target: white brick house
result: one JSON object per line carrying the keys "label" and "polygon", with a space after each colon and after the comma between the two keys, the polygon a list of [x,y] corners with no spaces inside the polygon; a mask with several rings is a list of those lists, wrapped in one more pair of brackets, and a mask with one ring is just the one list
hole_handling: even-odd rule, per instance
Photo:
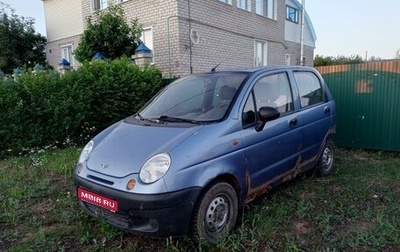
{"label": "white brick house", "polygon": [[[50,65],[56,66],[61,58],[68,58],[74,68],[79,63],[74,60],[73,53],[79,42],[80,36],[83,32],[86,18],[97,10],[105,9],[112,4],[120,4],[124,10],[127,20],[138,18],[144,29],[142,39],[153,52],[155,65],[161,69],[165,77],[172,76],[183,76],[195,72],[208,71],[220,63],[219,69],[237,67],[248,67],[258,65],[279,65],[288,64],[295,65],[300,63],[301,13],[301,5],[295,0],[150,0],[43,0],[46,18],[46,23],[48,39],[46,50],[47,59]],[[315,36],[311,22],[307,15],[304,32],[304,47],[305,65],[312,65],[313,54],[315,46]]]}

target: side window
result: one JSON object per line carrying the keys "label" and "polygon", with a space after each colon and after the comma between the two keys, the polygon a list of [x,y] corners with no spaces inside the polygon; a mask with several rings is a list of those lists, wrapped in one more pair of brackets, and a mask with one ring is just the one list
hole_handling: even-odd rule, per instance
{"label": "side window", "polygon": [[300,98],[301,100],[301,106],[304,107],[310,106],[324,101],[323,91],[319,79],[314,73],[310,72],[294,72],[294,76],[296,80],[298,86]]}
{"label": "side window", "polygon": [[255,102],[257,111],[262,107],[267,106],[276,108],[282,115],[288,112],[293,111],[293,103],[292,94],[289,81],[286,73],[279,73],[277,74],[270,75],[260,78],[256,83],[254,87]]}
{"label": "side window", "polygon": [[251,125],[257,121],[257,113],[260,108],[267,106],[276,108],[281,114],[287,113],[294,110],[293,103],[292,94],[289,81],[286,73],[277,73],[279,74],[274,74],[263,77],[256,82],[253,88],[253,90],[248,97],[242,114],[243,126]]}

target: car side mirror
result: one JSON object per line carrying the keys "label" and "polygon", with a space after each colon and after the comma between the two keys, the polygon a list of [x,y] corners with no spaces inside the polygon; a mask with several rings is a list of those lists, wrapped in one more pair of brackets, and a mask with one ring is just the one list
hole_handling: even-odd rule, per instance
{"label": "car side mirror", "polygon": [[261,107],[258,112],[259,116],[260,123],[255,128],[257,132],[261,131],[264,127],[267,122],[270,121],[274,120],[280,117],[280,113],[276,108],[272,107]]}

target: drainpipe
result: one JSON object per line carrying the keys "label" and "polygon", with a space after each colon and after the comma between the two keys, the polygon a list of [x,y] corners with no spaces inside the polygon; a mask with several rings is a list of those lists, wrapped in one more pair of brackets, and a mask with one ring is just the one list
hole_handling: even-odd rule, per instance
{"label": "drainpipe", "polygon": [[188,14],[189,30],[189,40],[190,44],[189,49],[189,60],[190,74],[194,73],[193,72],[192,61],[192,47],[190,35],[192,27],[191,29],[191,19],[190,4],[190,0],[188,0]]}
{"label": "drainpipe", "polygon": [[172,15],[174,16],[169,16],[167,19],[167,33],[168,39],[167,37],[168,43],[168,57],[169,73],[169,78],[172,78],[172,74],[171,57],[171,50],[170,33],[170,19],[173,18],[179,18],[179,16],[177,15]]}
{"label": "drainpipe", "polygon": [[302,17],[301,26],[301,34],[300,45],[301,49],[300,56],[300,65],[303,66],[304,64],[304,30],[305,12],[305,0],[302,0],[302,6],[301,13]]}

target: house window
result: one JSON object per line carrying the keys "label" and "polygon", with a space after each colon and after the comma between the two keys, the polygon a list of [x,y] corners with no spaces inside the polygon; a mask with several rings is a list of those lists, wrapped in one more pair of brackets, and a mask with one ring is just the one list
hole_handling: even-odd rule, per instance
{"label": "house window", "polygon": [[142,34],[140,38],[141,41],[152,51],[153,57],[153,62],[151,63],[154,63],[154,57],[153,40],[153,34],[152,27],[147,27],[143,28]]}
{"label": "house window", "polygon": [[298,9],[294,8],[290,6],[286,6],[286,20],[296,23],[300,22],[299,21],[299,13]]}
{"label": "house window", "polygon": [[237,7],[245,10],[251,11],[251,0],[237,0]]}
{"label": "house window", "polygon": [[221,2],[229,4],[232,4],[232,0],[218,0]]}
{"label": "house window", "polygon": [[291,54],[285,54],[285,65],[289,66],[290,64],[291,58]]}
{"label": "house window", "polygon": [[273,19],[276,19],[276,0],[257,0],[256,3],[256,13],[263,16]]}
{"label": "house window", "polygon": [[265,42],[259,41],[255,41],[255,66],[266,66],[267,64],[267,45]]}
{"label": "house window", "polygon": [[101,10],[107,8],[108,4],[108,0],[92,0],[92,7],[94,11]]}
{"label": "house window", "polygon": [[65,46],[61,46],[61,58],[63,58],[69,62],[72,68],[74,64],[73,50],[73,46],[71,45],[63,45]]}
{"label": "house window", "polygon": [[153,51],[153,36],[152,27],[146,27],[148,28],[144,28],[141,36],[140,39],[149,49]]}

